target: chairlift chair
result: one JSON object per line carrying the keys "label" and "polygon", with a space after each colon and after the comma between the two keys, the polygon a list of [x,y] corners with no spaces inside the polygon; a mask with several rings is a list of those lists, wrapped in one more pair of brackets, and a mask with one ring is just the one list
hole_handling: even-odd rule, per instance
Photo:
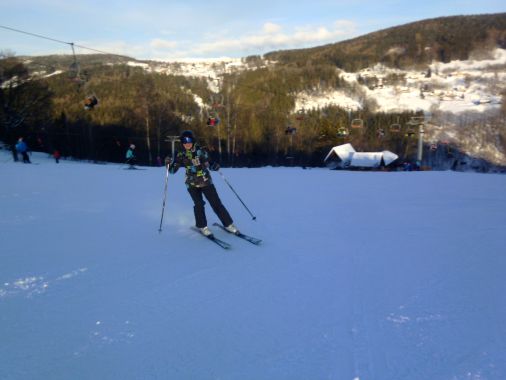
{"label": "chairlift chair", "polygon": [[289,126],[285,129],[285,134],[288,135],[294,135],[296,133],[297,129],[293,127]]}
{"label": "chairlift chair", "polygon": [[215,116],[210,116],[207,120],[207,126],[210,127],[214,127],[218,125],[220,121],[219,117]]}
{"label": "chairlift chair", "polygon": [[340,127],[339,129],[338,127],[337,136],[340,137],[345,137],[349,135],[349,131],[348,129],[344,127]]}
{"label": "chairlift chair", "polygon": [[95,106],[99,105],[99,101],[95,94],[93,94],[88,96],[87,96],[84,102],[84,109],[87,110],[93,110]]}
{"label": "chairlift chair", "polygon": [[217,126],[220,122],[220,120],[218,112],[214,110],[210,110],[212,111],[207,112],[207,119],[206,123],[208,127],[213,127]]}
{"label": "chairlift chair", "polygon": [[407,137],[411,137],[415,135],[416,133],[416,132],[415,128],[408,123],[408,126],[406,131],[406,135]]}
{"label": "chairlift chair", "polygon": [[419,125],[424,123],[425,119],[425,117],[423,116],[413,116],[415,117],[411,117],[408,123],[408,124],[415,125]]}
{"label": "chairlift chair", "polygon": [[303,119],[304,121],[304,110],[298,110],[296,116],[296,120],[302,121]]}
{"label": "chairlift chair", "polygon": [[364,124],[363,120],[361,119],[353,119],[351,123],[351,128],[360,129],[358,128],[363,128]]}
{"label": "chairlift chair", "polygon": [[211,96],[211,107],[214,109],[219,109],[224,107],[224,99],[223,95],[219,94],[214,94],[212,95]]}
{"label": "chairlift chair", "polygon": [[400,132],[402,128],[401,129],[401,124],[395,123],[396,124],[391,124],[389,130],[391,131],[389,132],[398,133]]}

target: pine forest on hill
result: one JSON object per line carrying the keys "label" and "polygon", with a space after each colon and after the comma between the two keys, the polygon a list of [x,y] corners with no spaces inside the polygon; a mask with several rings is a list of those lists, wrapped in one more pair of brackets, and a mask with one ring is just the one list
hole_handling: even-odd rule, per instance
{"label": "pine forest on hill", "polygon": [[[286,165],[321,166],[329,149],[336,144],[349,142],[360,151],[390,150],[399,154],[402,161],[416,159],[417,139],[412,134],[386,133],[379,137],[378,131],[393,124],[406,124],[417,113],[405,111],[393,113],[377,112],[357,85],[343,80],[338,69],[354,71],[378,62],[393,67],[423,66],[432,60],[446,61],[466,58],[479,47],[506,47],[506,14],[453,17],[422,21],[381,31],[340,43],[309,49],[269,53],[264,58],[278,62],[266,67],[262,58],[253,56],[243,59],[254,69],[224,73],[217,81],[219,92],[210,90],[209,78],[168,74],[129,65],[132,58],[97,54],[77,56],[79,65],[76,73],[72,55],[22,58],[4,53],[0,63],[0,140],[12,145],[19,136],[25,136],[32,149],[49,152],[58,149],[65,156],[96,161],[123,162],[127,146],[133,142],[137,147],[139,163],[149,165],[171,153],[167,136],[178,136],[182,130],[191,129],[223,165],[243,166]],[[363,99],[363,107],[357,111],[333,105],[300,113],[295,109],[296,95],[302,91],[310,92],[317,90],[339,90]],[[338,131],[355,119],[362,119],[367,128],[351,128],[348,136],[340,136]],[[83,109],[83,103],[88,96],[97,96],[100,105],[88,111]],[[205,121],[219,114],[220,124],[210,127]],[[501,143],[506,143],[506,134],[500,133]],[[401,79],[392,75],[388,80],[394,82]],[[149,67],[153,63],[137,61]],[[35,75],[39,71],[44,71],[46,75]],[[503,96],[503,115],[506,115]]]}

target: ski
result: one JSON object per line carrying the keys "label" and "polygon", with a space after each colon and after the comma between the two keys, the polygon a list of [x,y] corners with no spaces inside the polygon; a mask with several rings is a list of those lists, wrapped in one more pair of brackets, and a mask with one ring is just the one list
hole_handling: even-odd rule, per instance
{"label": "ski", "polygon": [[224,226],[218,223],[213,223],[214,226],[218,226],[219,227],[226,232],[236,236],[249,242],[255,245],[260,245],[260,244],[262,241],[263,240],[244,234],[240,232],[236,233],[233,233],[227,230],[226,229]]}
{"label": "ski", "polygon": [[228,243],[215,237],[214,235],[208,235],[210,236],[203,235],[199,229],[195,227],[192,227],[192,230],[196,231],[196,232],[210,240],[222,248],[227,250],[231,248],[231,245]]}

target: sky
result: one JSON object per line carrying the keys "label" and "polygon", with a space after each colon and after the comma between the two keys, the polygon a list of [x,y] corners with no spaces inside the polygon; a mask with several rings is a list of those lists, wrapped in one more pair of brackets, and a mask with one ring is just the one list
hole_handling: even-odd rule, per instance
{"label": "sky", "polygon": [[[432,0],[420,2],[392,0],[378,2],[374,0],[322,0],[293,2],[293,0],[240,2],[228,0],[206,1],[197,0],[171,1],[150,0],[144,1],[102,1],[70,2],[63,0],[30,0],[12,1],[0,0],[0,25],[111,53],[127,55],[137,59],[166,60],[228,58],[239,58],[251,55],[260,55],[271,51],[311,47],[344,40],[386,28],[424,19],[446,16],[506,12],[506,5],[503,0],[464,1],[446,0]],[[0,49],[19,55],[67,54],[71,52],[70,45],[47,40],[0,28]],[[90,53],[84,49],[77,49],[77,53]]]}
{"label": "sky", "polygon": [[14,163],[10,152],[0,149],[0,379],[63,380],[73,379],[128,380],[202,379],[351,380],[502,380],[506,378],[506,326],[505,269],[506,175],[444,171],[400,172],[333,171],[324,168],[304,169],[299,167],[223,168],[222,172],[257,219],[253,219],[216,172],[211,173],[221,199],[242,232],[264,240],[258,247],[212,226],[218,219],[206,204],[208,221],[215,235],[233,245],[226,251],[191,230],[194,220],[192,202],[185,187],[183,170],[169,177],[163,227],[159,234],[165,175],[164,167],[144,167],[140,170],[124,170],[120,164],[93,164],[71,160],[56,162],[45,153],[32,153],[32,164]]}

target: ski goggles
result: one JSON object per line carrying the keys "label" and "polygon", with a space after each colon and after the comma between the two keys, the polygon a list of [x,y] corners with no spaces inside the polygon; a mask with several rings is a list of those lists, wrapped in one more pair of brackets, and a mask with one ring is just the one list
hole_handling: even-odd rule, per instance
{"label": "ski goggles", "polygon": [[181,142],[182,144],[193,143],[194,141],[192,137],[188,137],[186,136],[181,138]]}

